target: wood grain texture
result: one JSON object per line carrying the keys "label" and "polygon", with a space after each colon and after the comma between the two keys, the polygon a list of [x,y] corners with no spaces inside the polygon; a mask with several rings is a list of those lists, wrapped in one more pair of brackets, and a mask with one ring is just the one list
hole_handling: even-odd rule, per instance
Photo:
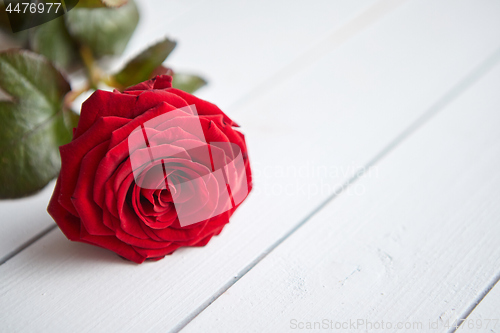
{"label": "wood grain texture", "polygon": [[[233,332],[240,329],[253,332],[275,332],[296,331],[318,322],[317,329],[335,330],[335,325],[343,325],[346,332],[380,331],[389,332],[445,332],[478,298],[498,274],[500,267],[500,223],[500,174],[500,134],[498,130],[500,99],[500,64],[396,148],[376,166],[379,173],[362,175],[352,186],[358,191],[344,191],[190,323],[183,332]],[[488,300],[478,306],[473,316],[499,317],[498,298],[494,289]],[[396,329],[400,322],[403,329]]]}
{"label": "wood grain texture", "polygon": [[251,160],[255,174],[255,190],[222,233],[202,249],[183,249],[161,261],[136,266],[123,261],[110,252],[82,244],[69,243],[57,229],[0,267],[0,306],[7,310],[0,313],[0,320],[8,330],[43,331],[69,330],[92,331],[135,331],[146,327],[153,331],[166,331],[180,327],[213,300],[219,291],[229,285],[302,221],[338,188],[429,109],[500,46],[500,3],[489,1],[414,1],[402,5],[386,15],[378,22],[331,49],[313,63],[305,65],[293,75],[229,114],[242,124],[248,141]]}
{"label": "wood grain texture", "polygon": [[[197,0],[185,1],[144,0],[137,2],[142,16],[139,25],[128,46],[124,56],[117,60],[114,67],[119,68],[127,59],[140,52],[146,47],[167,35],[180,41],[179,45],[168,61],[177,68],[205,73],[210,85],[202,91],[203,97],[220,105],[228,104],[249,93],[250,89],[281,70],[298,58],[320,40],[336,31],[376,1],[372,0],[353,1],[341,0],[317,2],[314,6],[310,6],[307,1],[296,1],[292,4],[284,6],[279,2],[266,7],[263,1],[249,2],[243,5],[225,1],[216,1],[205,2]],[[53,183],[35,196],[22,200],[0,202],[0,262],[35,237],[55,224],[45,210],[54,187]],[[90,95],[84,94],[78,100],[75,109]],[[399,1],[381,1],[383,8]],[[74,83],[81,86],[83,82],[81,78],[75,77]]]}

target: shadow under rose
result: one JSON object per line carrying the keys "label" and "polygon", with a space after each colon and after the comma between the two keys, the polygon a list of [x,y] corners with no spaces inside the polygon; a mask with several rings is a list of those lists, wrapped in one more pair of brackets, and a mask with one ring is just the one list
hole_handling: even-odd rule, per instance
{"label": "shadow under rose", "polygon": [[73,264],[87,266],[90,264],[93,266],[110,265],[124,265],[137,266],[137,264],[122,258],[110,251],[93,245],[71,241],[66,238],[59,228],[56,228],[38,242],[29,247],[29,248],[20,255],[27,256],[36,257],[36,261],[43,267],[48,267],[71,262]]}
{"label": "shadow under rose", "polygon": [[[131,266],[139,267],[157,263],[157,261],[151,260],[147,260],[141,264],[137,264],[122,257],[109,250],[97,246],[68,240],[59,228],[55,228],[44,237],[30,246],[24,251],[19,254],[21,262],[32,261],[37,261],[37,270],[44,269],[51,270],[51,268],[60,265],[85,267],[89,269],[93,269],[101,267],[108,267],[112,266],[116,267]],[[181,248],[177,250],[175,254],[183,256],[185,253],[189,253],[188,249]],[[168,255],[160,261],[168,261],[172,256]],[[193,250],[200,249],[195,247]]]}

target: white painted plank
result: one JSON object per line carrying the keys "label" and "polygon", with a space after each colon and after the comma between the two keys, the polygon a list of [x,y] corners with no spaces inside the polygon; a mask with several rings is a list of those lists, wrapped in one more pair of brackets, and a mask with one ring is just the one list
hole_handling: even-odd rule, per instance
{"label": "white painted plank", "polygon": [[500,332],[500,284],[496,284],[473,310],[464,320],[459,322],[460,325],[457,332],[492,332],[490,333]]}
{"label": "white painted plank", "polygon": [[0,262],[13,251],[15,251],[26,242],[47,228],[54,225],[54,221],[46,211],[49,200],[56,182],[53,181],[39,193],[33,196],[25,198],[13,200],[0,200]]}
{"label": "white painted plank", "polygon": [[124,56],[132,55],[166,35],[179,41],[177,48],[167,60],[167,65],[171,65],[175,70],[201,73],[209,82],[209,86],[199,92],[199,97],[211,100],[224,110],[243,97],[252,89],[263,83],[278,72],[293,65],[290,71],[297,70],[308,63],[293,63],[296,59],[318,44],[322,44],[327,37],[372,6],[386,11],[401,1],[351,0],[290,1],[286,0],[272,0],[237,1],[229,0],[205,1],[193,0],[186,3],[182,1],[140,0],[141,12],[143,19]]}
{"label": "white painted plank", "polygon": [[[351,186],[358,190],[342,193],[276,249],[190,323],[184,332],[234,332],[241,328],[254,332],[281,332],[304,329],[317,322],[316,329],[340,330],[352,332],[376,331],[391,332],[446,332],[456,319],[460,317],[496,276],[500,267],[500,223],[500,173],[500,133],[498,129],[500,101],[500,64],[490,73],[392,151],[376,165],[377,173],[362,176]],[[485,310],[488,316],[499,316],[500,298],[493,296],[493,305]]]}
{"label": "white painted plank", "polygon": [[[352,1],[347,0],[321,1],[312,6],[308,1],[296,1],[292,3],[255,1],[244,3],[229,1],[205,2],[197,0],[185,1],[144,0],[138,2],[141,18],[138,28],[128,46],[124,56],[116,62],[116,67],[146,47],[167,35],[179,40],[179,46],[168,61],[173,67],[205,73],[211,84],[202,93],[203,97],[220,105],[229,104],[249,93],[251,89],[291,63],[320,40],[335,31],[376,1],[372,0]],[[53,189],[52,184],[35,196],[21,201],[0,201],[0,261],[32,238],[53,225],[53,221],[45,211]],[[379,1],[378,8],[387,9],[399,1]],[[79,99],[80,104],[85,99]]]}
{"label": "white painted plank", "polygon": [[[280,238],[286,234],[356,171],[357,167],[365,164],[401,132],[500,46],[500,2],[472,1],[415,1],[404,5],[367,30],[341,45],[315,64],[304,68],[290,79],[238,110],[236,120],[241,123],[247,136],[255,177],[255,190],[222,234],[202,249],[184,249],[161,261],[137,266],[125,263],[109,252],[81,244],[70,243],[56,230],[0,267],[2,280],[0,305],[7,310],[0,314],[0,318],[8,328],[23,330],[81,330],[132,331],[147,327],[155,331],[164,331],[182,324],[185,319],[210,300],[213,295]],[[302,184],[327,185],[319,191],[302,192]],[[321,170],[323,166],[329,167],[329,178],[311,172]]]}

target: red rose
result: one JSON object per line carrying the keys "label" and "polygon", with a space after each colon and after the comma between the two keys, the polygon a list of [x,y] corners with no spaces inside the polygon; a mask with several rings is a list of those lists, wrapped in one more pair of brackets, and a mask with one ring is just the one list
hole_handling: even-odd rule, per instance
{"label": "red rose", "polygon": [[251,173],[244,136],[233,128],[238,126],[216,106],[177,89],[171,88],[171,76],[163,75],[120,92],[97,91],[82,105],[81,116],[72,141],[60,148],[62,167],[48,210],[65,235],[71,240],[92,244],[111,250],[132,261],[140,263],[147,259],[160,259],[183,246],[203,246],[229,222],[229,218],[251,190]]}

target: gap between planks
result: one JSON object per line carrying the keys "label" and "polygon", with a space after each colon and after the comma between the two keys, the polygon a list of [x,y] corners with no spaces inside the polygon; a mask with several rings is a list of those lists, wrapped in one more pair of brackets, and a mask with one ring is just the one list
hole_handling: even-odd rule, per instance
{"label": "gap between planks", "polygon": [[10,252],[2,258],[0,260],[0,266],[2,265],[27,248],[36,242],[55,229],[56,229],[57,225],[55,224],[46,228],[36,235],[12,251]]}
{"label": "gap between planks", "polygon": [[457,331],[458,329],[462,328],[462,325],[466,320],[469,316],[483,300],[488,294],[495,286],[500,280],[500,271],[499,271],[492,281],[488,285],[471,304],[465,311],[464,313],[457,318],[457,322],[461,323],[456,327],[451,328],[448,332],[449,333],[453,333]]}

